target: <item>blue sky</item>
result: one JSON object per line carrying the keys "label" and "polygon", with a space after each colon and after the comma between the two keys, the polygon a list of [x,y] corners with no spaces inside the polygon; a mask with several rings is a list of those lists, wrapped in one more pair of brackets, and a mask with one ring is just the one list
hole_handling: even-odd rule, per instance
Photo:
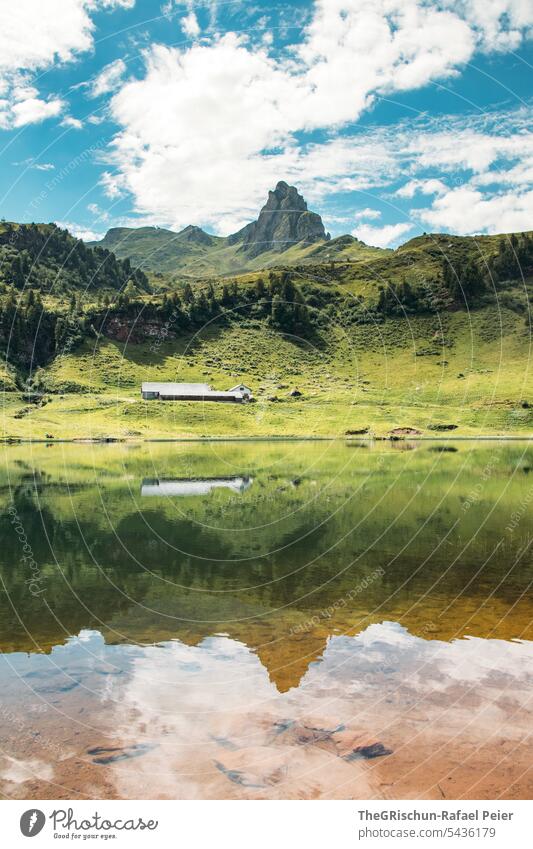
{"label": "blue sky", "polygon": [[297,185],[333,235],[352,233],[370,244],[392,247],[422,232],[491,233],[532,228],[533,138],[531,120],[533,6],[529,0],[324,0],[320,2],[190,2],[125,0],[0,0],[0,214],[8,220],[57,222],[84,238],[99,238],[109,227],[153,224],[178,229],[193,223],[224,236],[255,217],[269,190],[280,178]]}

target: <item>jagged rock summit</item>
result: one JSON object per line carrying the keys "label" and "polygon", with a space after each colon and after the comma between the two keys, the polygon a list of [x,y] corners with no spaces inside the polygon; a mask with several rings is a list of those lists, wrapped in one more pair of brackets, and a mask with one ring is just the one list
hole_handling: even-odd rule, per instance
{"label": "jagged rock summit", "polygon": [[[280,180],[274,190],[268,193],[268,200],[261,210],[257,219],[228,237],[213,235],[194,225],[190,225],[178,232],[155,226],[132,228],[120,227],[110,229],[101,241],[87,243],[113,251],[118,258],[129,258],[133,265],[147,271],[175,273],[179,271],[196,277],[216,274],[239,273],[260,267],[264,254],[265,266],[293,262],[310,251],[330,250],[330,236],[326,232],[320,215],[308,210],[306,201],[295,187]],[[352,236],[345,239],[355,242]]]}
{"label": "jagged rock summit", "polygon": [[251,258],[268,251],[283,252],[294,244],[303,242],[310,244],[317,241],[329,239],[320,216],[316,213],[308,211],[306,202],[295,186],[289,186],[285,181],[280,181],[274,190],[269,192],[268,200],[261,210],[257,221],[252,222],[228,238],[228,244],[241,243],[241,249]]}

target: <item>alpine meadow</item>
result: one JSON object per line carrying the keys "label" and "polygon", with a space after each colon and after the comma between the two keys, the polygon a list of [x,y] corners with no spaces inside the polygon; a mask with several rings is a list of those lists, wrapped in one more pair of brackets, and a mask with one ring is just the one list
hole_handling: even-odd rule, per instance
{"label": "alpine meadow", "polygon": [[[8,439],[269,436],[340,437],[346,435],[432,434],[453,430],[456,435],[518,435],[530,432],[533,418],[530,366],[533,271],[533,234],[529,232],[472,237],[424,233],[394,250],[369,247],[351,235],[332,238],[295,188],[280,181],[255,221],[229,237],[215,237],[192,225],[177,233],[156,227],[110,230],[100,243],[87,244],[54,225],[1,223],[1,341],[5,351],[3,437]],[[218,385],[238,380],[252,387],[255,403],[232,409],[186,401],[178,408],[144,404],[139,397],[140,384],[147,378],[157,380],[208,381]]]}

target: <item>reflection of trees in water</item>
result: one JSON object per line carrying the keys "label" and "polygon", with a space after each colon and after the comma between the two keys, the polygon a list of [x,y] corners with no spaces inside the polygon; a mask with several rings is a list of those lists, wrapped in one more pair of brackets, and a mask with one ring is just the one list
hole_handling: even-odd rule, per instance
{"label": "reflection of trees in water", "polygon": [[[23,469],[10,493],[37,562],[47,580],[44,597],[33,598],[27,589],[19,542],[6,513],[0,514],[0,575],[8,592],[0,601],[0,631],[5,647],[29,643],[17,614],[35,636],[57,643],[80,629],[128,619],[140,633],[147,624],[157,633],[158,615],[163,633],[186,626],[178,620],[206,621],[205,634],[212,633],[215,622],[255,615],[271,616],[270,611],[286,608],[285,616],[312,615],[343,597],[379,567],[384,573],[357,596],[357,608],[399,611],[428,592],[446,600],[463,592],[465,600],[488,597],[511,601],[528,587],[531,560],[524,552],[504,582],[500,582],[521,549],[523,535],[532,530],[533,519],[525,515],[517,536],[504,531],[525,476],[509,484],[508,472],[487,482],[480,497],[465,511],[464,500],[479,478],[465,474],[456,484],[442,468],[429,479],[415,470],[395,481],[386,466],[360,486],[352,474],[343,474],[321,491],[312,478],[276,475],[254,479],[254,486],[239,494],[220,490],[192,498],[166,499],[139,502],[137,486],[133,490],[111,475],[97,485],[85,482],[66,483]],[[10,495],[4,486],[1,492],[5,503]]]}

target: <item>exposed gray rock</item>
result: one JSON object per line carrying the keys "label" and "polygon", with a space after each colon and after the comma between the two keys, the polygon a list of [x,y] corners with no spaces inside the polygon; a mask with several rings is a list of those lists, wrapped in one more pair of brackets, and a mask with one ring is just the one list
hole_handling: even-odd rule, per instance
{"label": "exposed gray rock", "polygon": [[306,202],[294,186],[289,186],[285,181],[279,181],[274,191],[270,191],[267,202],[261,210],[257,221],[249,224],[228,238],[228,244],[241,243],[243,251],[251,258],[267,251],[282,252],[299,242],[312,243],[330,238],[326,232],[320,215],[308,211]]}

